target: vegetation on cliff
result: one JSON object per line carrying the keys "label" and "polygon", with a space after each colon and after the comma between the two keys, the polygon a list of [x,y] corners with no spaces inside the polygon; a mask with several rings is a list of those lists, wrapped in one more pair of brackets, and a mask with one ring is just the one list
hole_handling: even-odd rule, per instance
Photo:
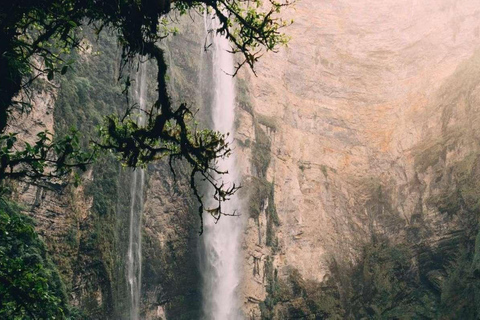
{"label": "vegetation on cliff", "polygon": [[[55,188],[63,186],[66,178],[78,168],[85,171],[87,165],[93,162],[98,150],[113,150],[125,165],[136,167],[160,158],[169,157],[171,166],[176,159],[185,159],[190,165],[190,185],[199,203],[198,211],[201,218],[204,211],[203,200],[195,181],[199,175],[215,188],[218,207],[207,210],[218,219],[223,212],[221,206],[223,201],[236,191],[237,187],[228,188],[214,177],[214,173],[222,174],[216,168],[216,159],[227,156],[230,152],[225,136],[217,132],[197,129],[192,113],[185,103],[172,104],[167,88],[167,66],[163,50],[159,44],[170,34],[175,32],[165,17],[172,8],[183,14],[193,11],[214,13],[219,20],[218,29],[210,31],[224,34],[232,42],[232,51],[244,56],[238,67],[246,64],[252,67],[264,50],[273,50],[286,39],[279,29],[288,24],[274,16],[287,3],[272,2],[266,7],[259,1],[142,1],[60,1],[56,0],[34,1],[24,0],[4,5],[0,10],[0,187],[4,197],[8,197],[7,180],[12,179]],[[110,194],[117,191],[110,178],[102,179],[97,172],[95,182],[87,186],[94,198],[92,210],[97,214],[87,225],[102,234],[91,233],[86,239],[74,233],[69,244],[88,253],[94,252],[91,258],[102,266],[98,270],[106,281],[112,277],[113,246],[116,236],[112,228],[112,207]],[[62,123],[57,123],[55,135],[47,131],[40,132],[32,145],[21,140],[10,124],[15,118],[30,111],[39,81],[43,87],[58,83],[58,75],[68,77],[66,82],[60,76],[62,89],[56,114],[61,113]],[[84,41],[83,26],[90,26],[98,36],[108,31],[116,36],[122,51],[117,68],[119,82],[113,79],[92,78],[84,74],[87,69],[73,63],[80,58],[75,50],[89,55],[89,43]],[[144,126],[137,125],[138,106],[129,102],[129,88],[134,79],[130,79],[131,71],[139,63],[138,59],[152,59],[156,65],[156,100],[145,112],[147,119]],[[97,138],[94,150],[84,151],[86,144],[77,131],[66,130],[73,125],[82,128],[83,138],[92,138],[91,131],[97,125],[103,125],[100,129],[101,139]],[[86,124],[84,120],[99,119],[91,114],[105,114],[103,109],[126,110],[123,115],[112,114],[103,121]],[[126,102],[120,104],[109,86],[101,81],[109,81],[121,84]],[[1,301],[10,294],[9,287],[2,286]],[[52,296],[52,309],[65,299]],[[92,100],[92,91],[97,91],[102,97],[98,103]],[[2,255],[5,265],[14,262],[11,255]],[[1,239],[10,243],[12,239],[4,233]],[[37,309],[31,317],[44,317]],[[62,308],[58,307],[58,317],[65,317],[61,313]],[[111,297],[111,291],[102,292]],[[105,164],[109,160],[99,160]]]}
{"label": "vegetation on cliff", "polygon": [[[40,136],[34,147],[22,146],[25,151],[18,151],[15,134],[6,135],[5,131],[14,111],[21,112],[31,107],[27,94],[18,97],[19,93],[28,92],[28,87],[36,78],[44,76],[51,81],[57,73],[66,74],[71,64],[65,60],[65,54],[71,50],[82,46],[80,31],[83,24],[93,26],[98,34],[107,28],[116,33],[122,49],[122,68],[135,62],[138,56],[152,59],[157,67],[157,95],[155,103],[144,112],[147,118],[145,125],[139,126],[136,122],[137,105],[128,105],[123,116],[112,115],[107,117],[101,130],[102,139],[96,145],[102,149],[114,150],[126,165],[133,167],[164,157],[169,157],[171,162],[177,159],[185,159],[191,166],[191,186],[199,204],[200,218],[204,212],[203,199],[196,186],[195,178],[199,175],[214,187],[218,206],[207,211],[218,219],[222,212],[221,205],[238,187],[227,188],[222,182],[215,179],[214,174],[221,174],[217,168],[214,160],[228,155],[231,151],[223,134],[209,130],[198,130],[189,107],[185,104],[173,105],[167,89],[167,67],[163,49],[157,44],[174,31],[169,26],[165,15],[173,8],[183,14],[193,10],[213,12],[219,21],[219,27],[211,32],[223,33],[231,42],[233,52],[242,54],[244,58],[237,67],[248,64],[251,68],[262,53],[262,49],[273,50],[287,39],[278,29],[288,24],[274,15],[289,1],[283,3],[271,1],[264,11],[260,1],[176,1],[172,3],[168,1],[30,1],[26,0],[4,6],[0,18],[0,131],[2,135],[1,145],[0,180],[9,177],[27,180],[55,178],[69,173],[72,167],[82,167],[92,161],[91,155],[81,152],[74,136],[52,141],[50,137]],[[129,75],[124,78],[125,93],[131,83]]]}
{"label": "vegetation on cliff", "polygon": [[475,239],[466,239],[454,245],[447,243],[436,248],[412,248],[405,245],[397,245],[389,244],[388,240],[376,241],[364,247],[363,251],[358,260],[351,265],[345,262],[331,262],[331,277],[320,283],[305,279],[293,268],[286,279],[280,279],[268,262],[268,297],[261,305],[262,319],[290,319],[294,318],[317,319],[477,319],[480,314],[478,300],[480,296],[480,232]]}
{"label": "vegetation on cliff", "polygon": [[33,221],[21,214],[18,206],[0,199],[0,318],[5,319],[23,319],[27,318],[38,319],[60,319],[71,316],[65,289],[55,266],[50,259],[44,244],[39,238],[34,229]]}

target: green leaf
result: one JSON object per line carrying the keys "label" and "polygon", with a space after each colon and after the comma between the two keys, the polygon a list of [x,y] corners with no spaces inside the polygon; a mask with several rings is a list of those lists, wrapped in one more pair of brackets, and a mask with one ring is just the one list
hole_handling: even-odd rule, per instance
{"label": "green leaf", "polygon": [[53,70],[50,70],[47,75],[47,79],[50,81],[53,80],[54,76]]}
{"label": "green leaf", "polygon": [[67,72],[68,68],[68,66],[64,66],[61,70],[61,74],[63,75]]}

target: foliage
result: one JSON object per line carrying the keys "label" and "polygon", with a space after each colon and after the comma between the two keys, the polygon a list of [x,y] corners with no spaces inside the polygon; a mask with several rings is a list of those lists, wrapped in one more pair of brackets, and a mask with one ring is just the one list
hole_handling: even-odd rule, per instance
{"label": "foliage", "polygon": [[258,123],[265,126],[266,127],[273,131],[277,131],[277,129],[278,125],[275,117],[271,117],[263,115],[257,114]]}
{"label": "foliage", "polygon": [[318,319],[478,319],[480,312],[480,232],[473,241],[466,240],[457,244],[451,248],[447,246],[441,246],[437,248],[413,248],[399,244],[394,245],[385,240],[376,240],[366,245],[357,261],[352,265],[346,262],[339,263],[333,260],[330,266],[331,276],[321,283],[304,279],[297,270],[291,269],[285,278],[279,278],[270,259],[266,260],[266,271],[268,298],[260,305],[263,319],[290,319],[295,318]]}
{"label": "foliage", "polygon": [[[92,201],[88,217],[78,219],[76,225],[72,225],[65,235],[65,242],[73,252],[68,252],[62,261],[58,261],[61,273],[72,276],[63,278],[67,287],[75,298],[79,308],[84,312],[83,319],[103,319],[109,317],[117,317],[122,311],[123,293],[120,287],[124,280],[121,235],[125,228],[121,223],[129,219],[122,217],[128,196],[121,193],[121,185],[129,186],[122,179],[120,167],[114,156],[108,154],[97,157],[90,167],[91,173],[82,177],[84,196]],[[91,55],[72,51],[71,56],[76,62],[74,68],[57,80],[59,88],[54,110],[54,128],[56,135],[62,136],[68,133],[71,126],[77,127],[82,136],[80,143],[83,148],[98,134],[96,129],[102,122],[105,115],[119,112],[125,98],[122,94],[122,85],[115,80],[118,66],[119,49],[116,44],[116,35],[105,33],[95,35],[90,28],[85,28],[83,32],[85,36],[84,43],[89,43],[89,50],[96,53]],[[78,279],[81,279],[83,292],[79,293]],[[55,259],[63,253],[54,251]],[[101,292],[101,300],[98,299],[98,292]]]}
{"label": "foliage", "polygon": [[49,259],[44,245],[35,232],[33,222],[18,212],[19,208],[1,200],[0,205],[0,318],[5,319],[63,319],[70,313],[66,303],[66,295],[58,273]]}
{"label": "foliage", "polygon": [[251,177],[250,181],[247,183],[246,188],[249,193],[249,197],[248,206],[249,216],[252,218],[257,219],[264,208],[265,204],[265,200],[269,198],[270,191],[272,188],[271,184],[266,180],[254,177]]}
{"label": "foliage", "polygon": [[[22,0],[3,4],[0,10],[0,187],[4,186],[7,179],[22,179],[28,182],[56,187],[64,184],[64,178],[69,177],[75,168],[85,169],[99,149],[116,152],[125,165],[133,167],[142,166],[151,161],[167,156],[173,172],[173,161],[184,158],[191,166],[190,185],[199,203],[200,219],[204,211],[203,198],[196,186],[198,175],[214,187],[218,207],[205,210],[218,219],[224,213],[220,205],[237,190],[237,186],[228,187],[214,176],[221,173],[217,168],[215,161],[230,154],[226,136],[210,130],[199,130],[187,104],[173,105],[167,90],[167,64],[159,42],[176,30],[168,25],[166,14],[173,8],[184,14],[192,10],[207,11],[219,20],[218,28],[210,31],[223,34],[232,42],[232,51],[242,54],[244,58],[237,69],[246,64],[252,67],[264,50],[273,51],[287,40],[279,29],[289,24],[276,17],[280,8],[288,4],[270,1],[264,6],[260,1],[232,0],[127,1],[69,0]],[[15,118],[30,110],[35,92],[32,85],[37,79],[42,81],[42,86],[58,84],[58,75],[67,76],[78,56],[72,49],[88,49],[82,31],[84,26],[92,26],[99,37],[106,29],[116,36],[122,52],[119,74],[125,85],[126,112],[123,116],[111,115],[106,118],[100,131],[101,137],[95,144],[96,150],[81,151],[85,144],[80,141],[76,132],[65,132],[65,125],[58,132],[66,135],[55,137],[47,131],[39,133],[33,145],[21,140],[9,126]],[[152,60],[156,65],[157,96],[154,103],[141,111],[147,119],[144,125],[137,125],[138,106],[129,104],[130,71],[134,69],[138,58]],[[87,114],[98,106],[92,106],[89,97],[99,87],[88,77],[75,77],[70,85],[63,83],[63,89],[75,94],[77,99],[72,102],[63,100],[64,106],[70,104],[70,109],[88,108]],[[63,301],[42,294],[50,288],[42,270],[38,269],[33,281],[37,281],[42,292],[31,291],[32,307],[36,308],[46,298],[50,303],[49,307],[41,308],[50,318],[61,317],[66,308],[62,307]],[[99,245],[109,245],[109,241],[100,241],[93,232],[91,238],[81,240],[85,249],[91,245],[103,253],[109,251]],[[94,198],[94,209],[101,216],[111,216],[110,212],[102,210],[106,205],[104,197],[98,196]],[[91,186],[91,192],[115,190],[107,178]],[[68,108],[63,108],[64,114],[73,116],[68,125],[81,123],[82,119],[74,117],[75,112],[68,112]],[[23,236],[18,238],[28,244],[29,237]],[[101,223],[95,223],[95,228],[106,227]],[[40,260],[32,260],[39,269]],[[115,98],[105,103],[116,103]],[[8,251],[7,259],[14,254]],[[7,298],[0,303],[8,303]],[[34,239],[32,228],[30,234]]]}
{"label": "foliage", "polygon": [[[81,151],[79,145],[78,133],[72,129],[71,133],[59,139],[54,139],[52,134],[48,131],[38,132],[36,142],[32,145],[25,141],[21,149],[18,151],[17,133],[11,133],[0,136],[0,182],[6,178],[21,179],[25,181],[38,183],[40,181],[45,183],[50,182],[55,178],[59,178],[66,175],[71,172],[73,168],[79,168],[85,171],[86,165],[92,162],[93,154]],[[52,164],[55,164],[52,169]]]}
{"label": "foliage", "polygon": [[271,142],[269,138],[265,132],[258,123],[255,126],[255,142],[252,148],[252,164],[256,170],[257,176],[261,178],[265,178],[267,171],[271,158]]}
{"label": "foliage", "polygon": [[[351,290],[347,295],[344,303],[344,307],[350,315],[358,319],[364,317],[378,319],[449,319],[453,318],[470,319],[478,319],[478,302],[480,283],[479,279],[476,275],[477,265],[474,257],[478,256],[478,239],[474,249],[471,241],[457,243],[453,248],[439,247],[435,249],[419,248],[415,250],[402,245],[392,245],[384,241],[369,245],[365,249],[358,263],[349,271],[345,272],[351,276],[350,284],[342,284]],[[429,250],[434,250],[431,254],[425,255]]]}
{"label": "foliage", "polygon": [[359,262],[353,270],[351,283],[352,293],[347,310],[357,318],[394,319],[405,318],[413,318],[423,316],[431,316],[428,291],[423,288],[418,276],[418,272],[412,262],[412,253],[406,246],[391,246],[386,242],[375,242],[365,247]]}
{"label": "foliage", "polygon": [[270,189],[268,195],[268,205],[266,209],[267,222],[266,235],[266,245],[271,246],[274,252],[278,249],[278,238],[275,234],[275,227],[280,226],[280,220],[277,213],[275,204],[274,193],[274,183],[269,183]]}
{"label": "foliage", "polygon": [[310,319],[343,319],[345,314],[341,304],[340,293],[334,282],[330,279],[321,283],[311,280],[305,280],[301,275],[297,269],[290,269],[285,280],[279,278],[276,270],[273,270],[273,266],[271,260],[267,258],[265,270],[268,283],[267,290],[268,294],[267,299],[259,306],[261,307],[262,319],[291,319],[295,318]]}
{"label": "foliage", "polygon": [[[28,101],[14,101],[15,96],[35,79],[46,75],[47,80],[53,81],[55,73],[65,74],[69,68],[70,61],[66,61],[65,55],[72,49],[81,47],[81,25],[93,25],[98,35],[106,28],[114,31],[122,48],[122,66],[132,65],[137,56],[153,59],[157,67],[157,97],[155,103],[144,111],[147,117],[146,125],[137,125],[134,110],[136,106],[129,106],[124,117],[110,116],[105,120],[99,147],[117,152],[126,165],[134,167],[164,156],[170,156],[170,165],[175,159],[184,158],[191,166],[191,186],[199,204],[199,214],[201,219],[204,210],[203,199],[197,188],[195,178],[198,174],[213,186],[218,206],[207,211],[217,219],[223,214],[221,204],[238,189],[234,186],[229,188],[214,178],[215,174],[221,174],[216,165],[216,160],[229,155],[230,150],[224,135],[208,130],[198,130],[192,119],[192,114],[186,104],[173,105],[167,91],[167,67],[163,51],[157,43],[176,30],[169,28],[165,16],[173,7],[183,15],[191,10],[209,11],[219,20],[218,28],[210,31],[223,34],[232,42],[232,53],[240,53],[245,57],[236,70],[245,64],[253,67],[263,50],[272,51],[288,40],[279,30],[290,23],[275,16],[281,8],[290,4],[288,0],[284,2],[269,1],[269,5],[264,6],[261,1],[230,0],[174,1],[120,1],[25,0],[3,6],[0,18],[0,127],[0,133],[4,133],[8,117],[15,109],[17,104],[28,105]],[[62,160],[62,154],[53,155],[47,161],[53,169],[59,164],[56,159]],[[125,80],[126,94],[131,82],[128,74]],[[3,171],[10,165],[8,159],[2,164]],[[88,83],[79,83],[79,87],[89,88]],[[78,94],[83,97],[81,89]],[[60,173],[65,172],[51,169]]]}
{"label": "foliage", "polygon": [[441,293],[439,311],[443,318],[479,319],[480,313],[480,267],[479,263],[480,251],[480,231],[477,235],[474,243],[472,242],[458,252],[456,256],[446,269],[446,275],[441,283]]}

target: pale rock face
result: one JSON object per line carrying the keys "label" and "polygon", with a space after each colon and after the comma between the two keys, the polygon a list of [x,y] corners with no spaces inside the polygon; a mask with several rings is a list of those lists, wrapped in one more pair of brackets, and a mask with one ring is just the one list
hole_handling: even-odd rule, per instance
{"label": "pale rock face", "polygon": [[[287,49],[262,57],[257,66],[258,78],[245,71],[241,76],[247,80],[255,114],[275,118],[276,131],[270,133],[272,158],[266,178],[275,184],[275,203],[281,224],[276,230],[281,250],[272,257],[280,275],[291,266],[297,268],[306,279],[321,281],[328,272],[329,258],[355,256],[355,250],[373,231],[388,234],[392,239],[403,238],[419,203],[425,218],[432,230],[431,239],[441,237],[454,222],[446,224],[424,200],[436,192],[432,181],[435,171],[421,165],[423,153],[437,143],[443,146],[452,134],[456,143],[451,143],[442,160],[445,167],[478,150],[473,138],[478,135],[478,106],[480,91],[478,84],[479,57],[475,52],[480,46],[480,2],[472,0],[461,1],[449,0],[397,0],[377,1],[355,0],[331,1],[303,0],[285,12],[285,16],[294,19],[294,24],[284,30],[292,38]],[[258,242],[258,229],[265,231],[265,214],[260,214],[259,227],[251,218],[245,235],[245,311],[254,318],[260,314],[256,302],[265,298],[265,281],[254,273],[254,268],[263,270],[266,256],[272,253],[263,240]],[[373,211],[372,193],[378,184],[384,186],[395,216],[386,220]],[[255,140],[251,115],[239,108],[240,123],[237,136],[239,140]],[[245,176],[253,174],[246,165]],[[260,259],[259,267],[252,262]]]}
{"label": "pale rock face", "polygon": [[[56,90],[46,90],[38,91],[33,88],[32,100],[30,101],[31,107],[28,112],[16,113],[12,116],[9,126],[8,131],[18,133],[17,137],[20,145],[26,142],[32,145],[36,142],[36,136],[39,132],[48,130],[52,134],[54,125],[53,112],[56,95]],[[23,183],[19,183],[16,196],[20,202],[26,206],[26,208],[32,210],[31,215],[36,217],[38,222],[46,228],[43,230],[50,230],[49,235],[55,238],[58,232],[62,230],[70,221],[66,221],[65,216],[55,214],[64,210],[60,208],[64,205],[62,200],[57,197],[51,192],[33,185]]]}

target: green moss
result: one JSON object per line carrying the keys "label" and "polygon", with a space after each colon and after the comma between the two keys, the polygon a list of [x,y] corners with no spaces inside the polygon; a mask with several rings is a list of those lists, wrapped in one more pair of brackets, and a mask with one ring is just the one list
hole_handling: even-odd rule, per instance
{"label": "green moss", "polygon": [[275,227],[280,226],[280,220],[278,216],[275,204],[274,191],[274,183],[271,183],[269,192],[268,197],[268,206],[266,209],[267,219],[266,240],[266,244],[271,247],[274,253],[278,251],[279,247],[278,238],[275,233]]}
{"label": "green moss", "polygon": [[476,153],[472,153],[461,161],[451,164],[445,173],[440,171],[437,176],[437,180],[446,179],[450,181],[444,184],[440,184],[437,193],[430,196],[427,200],[427,204],[432,207],[436,207],[441,213],[445,213],[451,216],[462,214],[466,217],[476,213],[480,210],[480,156]]}
{"label": "green moss", "polygon": [[296,318],[311,319],[343,319],[344,312],[341,307],[339,291],[333,283],[327,282],[323,284],[310,280],[305,280],[301,275],[298,270],[294,269],[289,270],[287,277],[284,279],[279,278],[276,269],[274,269],[270,258],[267,258],[265,265],[265,270],[267,278],[267,288],[268,296],[260,305],[262,319],[292,319]]}
{"label": "green moss", "polygon": [[101,216],[114,215],[117,202],[118,189],[119,165],[113,157],[108,156],[98,160],[98,163],[93,166],[94,177],[93,181],[87,184],[86,189],[86,195],[93,197],[93,204],[92,209]]}
{"label": "green moss", "polygon": [[269,138],[262,128],[257,124],[255,126],[255,141],[252,147],[252,163],[256,171],[258,177],[262,178],[266,178],[266,173],[270,163],[271,159],[271,143]]}
{"label": "green moss", "polygon": [[270,117],[262,115],[257,114],[256,118],[257,118],[258,123],[267,127],[274,131],[277,131],[278,127],[278,125],[277,121],[275,117]]}
{"label": "green moss", "polygon": [[249,181],[246,186],[246,188],[249,192],[248,211],[251,218],[257,219],[262,211],[265,202],[268,198],[271,187],[270,183],[264,179],[259,178],[255,177],[251,177]]}
{"label": "green moss", "polygon": [[[278,218],[275,207],[273,194],[274,190],[274,185],[266,180],[266,172],[269,166],[271,159],[270,148],[271,150],[271,143],[269,138],[262,128],[256,122],[255,129],[255,140],[252,144],[252,157],[251,162],[256,171],[257,175],[252,177],[248,185],[249,195],[249,216],[256,219],[262,210],[263,209],[267,209],[267,220],[273,220],[275,224],[278,224]],[[264,208],[263,207],[268,200],[268,206]],[[268,237],[268,230],[267,232],[267,239]]]}
{"label": "green moss", "polygon": [[84,142],[87,142],[96,135],[96,128],[102,121],[104,115],[118,112],[126,104],[122,92],[122,84],[114,80],[117,67],[118,55],[115,36],[102,34],[97,42],[94,35],[87,30],[87,37],[94,46],[93,50],[102,52],[98,55],[92,55],[84,56],[74,52],[70,58],[76,61],[73,67],[64,76],[60,77],[60,87],[54,110],[55,126],[55,134],[63,135],[72,126],[80,130],[84,135]]}
{"label": "green moss", "polygon": [[66,236],[65,234],[66,243],[72,248],[76,248],[78,245],[78,241],[77,237],[78,231],[76,226],[71,226],[68,230]]}
{"label": "green moss", "polygon": [[[116,272],[118,249],[118,240],[116,216],[117,202],[119,192],[118,188],[119,166],[112,156],[99,157],[97,163],[92,166],[92,180],[84,181],[85,196],[92,199],[92,206],[88,219],[82,219],[78,225],[72,225],[65,235],[65,242],[73,252],[53,252],[55,259],[66,272],[76,276],[68,281],[74,281],[76,277],[80,277],[83,285],[88,289],[83,292],[74,292],[75,296],[80,299],[78,312],[88,318],[105,318],[112,314],[115,281],[124,281],[124,277],[118,277]],[[73,52],[71,58],[77,61],[65,75],[59,78],[60,87],[54,110],[55,134],[62,136],[73,126],[82,133],[82,145],[87,146],[89,142],[97,137],[97,127],[102,121],[103,116],[121,111],[126,105],[122,91],[122,84],[116,81],[118,67],[117,63],[119,54],[114,35],[102,34],[96,42],[95,36],[87,30],[87,38],[93,47],[93,51],[102,52],[97,55],[81,55]],[[72,291],[77,290],[75,283],[66,283]],[[97,293],[100,289],[102,299],[99,305]],[[70,192],[77,192],[73,188]]]}
{"label": "green moss", "polygon": [[322,165],[321,168],[321,170],[325,178],[328,178],[328,170],[326,166],[324,165]]}
{"label": "green moss", "polygon": [[236,86],[236,97],[239,107],[248,113],[253,116],[254,112],[251,99],[248,85],[247,80],[240,78],[237,77]]}
{"label": "green moss", "polygon": [[245,139],[245,141],[239,140],[237,140],[237,144],[241,147],[246,148],[250,148],[250,147],[252,143],[250,139]]}

